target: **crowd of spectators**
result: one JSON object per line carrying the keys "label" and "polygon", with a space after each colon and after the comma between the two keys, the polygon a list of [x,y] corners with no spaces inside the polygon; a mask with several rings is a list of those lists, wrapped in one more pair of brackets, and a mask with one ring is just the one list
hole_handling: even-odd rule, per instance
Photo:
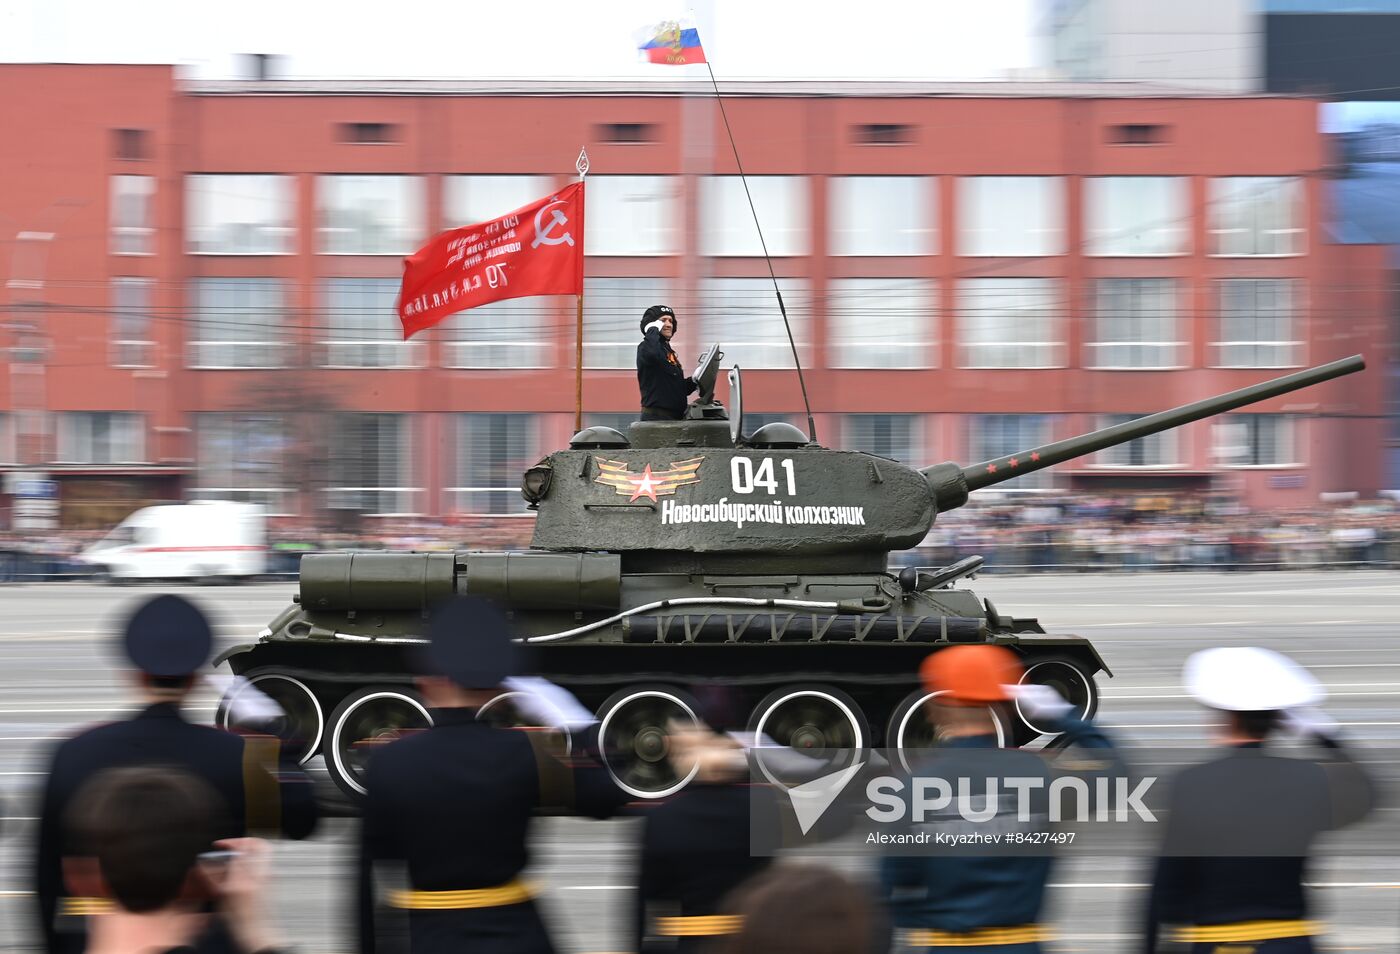
{"label": "crowd of spectators", "polygon": [[[942,516],[920,546],[890,555],[895,566],[942,566],[973,553],[985,557],[987,572],[1135,571],[1179,569],[1278,569],[1400,566],[1400,503],[1391,500],[1255,512],[1229,501],[1200,497],[1156,496],[1061,496],[1034,499],[975,500],[963,509]],[[507,550],[528,548],[533,525],[531,517],[459,517],[450,523],[365,518],[357,530],[329,530],[272,520],[269,537],[269,574],[277,576],[295,575],[301,553],[345,549],[428,550]],[[28,535],[0,530],[0,582],[82,578],[93,572],[76,557],[104,535],[103,531],[73,530]]]}

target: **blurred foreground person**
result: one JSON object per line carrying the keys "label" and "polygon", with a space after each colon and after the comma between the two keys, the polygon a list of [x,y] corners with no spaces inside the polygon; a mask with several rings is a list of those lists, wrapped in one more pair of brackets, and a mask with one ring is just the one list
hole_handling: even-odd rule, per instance
{"label": "blurred foreground person", "polygon": [[[1355,822],[1369,813],[1374,800],[1372,784],[1362,769],[1348,757],[1339,740],[1335,723],[1314,707],[1325,695],[1320,683],[1290,658],[1262,648],[1216,648],[1197,653],[1188,660],[1184,676],[1188,692],[1223,719],[1216,743],[1226,751],[1217,759],[1184,770],[1173,780],[1162,850],[1153,881],[1144,949],[1148,952],[1179,951],[1194,954],[1311,954],[1322,925],[1310,920],[1303,884],[1308,854],[1319,833]],[[1311,741],[1321,749],[1314,760],[1270,754],[1263,746],[1278,729]]]}
{"label": "blurred foreground person", "polygon": [[99,900],[104,913],[92,919],[86,954],[157,954],[208,950],[209,922],[218,918],[233,946],[243,954],[275,954],[276,936],[266,915],[266,892],[269,878],[266,842],[250,838],[216,840],[221,820],[217,813],[218,796],[206,782],[187,772],[165,768],[128,768],[107,770],[85,784],[67,817],[77,853],[64,861],[68,880],[83,885],[84,893]]}
{"label": "blurred foreground person", "polygon": [[782,864],[771,867],[734,889],[721,908],[732,921],[731,932],[707,949],[715,954],[885,954],[888,937],[883,918],[863,887],[834,871],[819,866]]}
{"label": "blurred foreground person", "polygon": [[[520,668],[521,649],[512,640],[506,619],[493,605],[475,598],[460,598],[441,607],[432,617],[419,686],[433,712],[433,727],[390,743],[370,759],[364,800],[358,899],[361,951],[408,950],[418,954],[470,951],[474,954],[546,954],[554,949],[533,899],[533,888],[519,876],[529,862],[527,846],[530,825],[537,808],[607,817],[624,803],[625,797],[599,765],[570,766],[554,758],[541,734],[497,727],[477,719],[477,713]],[[386,891],[387,906],[400,916],[378,909],[378,882],[406,881],[406,889]]]}
{"label": "blurred foreground person", "polygon": [[[927,844],[915,855],[886,857],[882,863],[882,883],[895,927],[902,930],[904,944],[913,950],[929,947],[991,954],[1037,954],[1050,932],[1039,922],[1053,859],[1045,848],[1021,851],[938,848]],[[1030,718],[1061,730],[1060,743],[1111,752],[1111,743],[1094,725],[1073,715],[1073,707],[1049,686],[1018,684],[1024,671],[1012,651],[991,645],[953,646],[927,657],[920,671],[925,690],[937,694],[926,703],[939,741],[912,766],[911,774],[922,779],[946,779],[956,792],[958,782],[985,785],[970,797],[977,805],[985,804],[990,791],[1010,792],[1003,779],[1039,779],[1038,793],[1047,793],[1055,771],[1038,753],[1000,749],[994,707],[1001,708],[1014,701]],[[1004,796],[991,802],[997,806],[993,817],[975,822],[939,815],[929,824],[947,836],[1016,829],[1018,798]],[[1037,806],[1035,818],[1047,817],[1046,803]],[[1116,765],[1116,757],[1102,762],[1103,767]]]}
{"label": "blurred foreground person", "polygon": [[137,671],[133,678],[146,708],[129,720],[94,727],[58,745],[51,762],[40,814],[35,881],[42,935],[49,954],[83,950],[86,914],[101,906],[65,888],[62,860],[72,847],[65,825],[66,813],[80,787],[102,770],[133,766],[169,767],[184,770],[203,780],[218,797],[214,810],[218,838],[235,838],[251,833],[281,833],[289,838],[304,838],[314,830],[318,813],[311,784],[293,763],[281,757],[277,739],[263,736],[244,737],[186,721],[180,708],[197,684],[197,672],[208,662],[213,638],[208,621],[195,605],[178,596],[163,595],[144,602],[127,621],[122,639],[125,654]]}
{"label": "blurred foreground person", "polygon": [[678,779],[692,778],[683,791],[645,811],[641,846],[635,917],[635,949],[646,954],[699,951],[707,947],[711,938],[732,931],[735,919],[720,915],[720,905],[726,895],[745,880],[769,866],[772,858],[751,853],[751,825],[771,828],[780,823],[767,786],[751,786],[744,747],[723,732],[732,727],[732,700],[718,687],[700,698],[701,725],[670,724],[667,753]]}

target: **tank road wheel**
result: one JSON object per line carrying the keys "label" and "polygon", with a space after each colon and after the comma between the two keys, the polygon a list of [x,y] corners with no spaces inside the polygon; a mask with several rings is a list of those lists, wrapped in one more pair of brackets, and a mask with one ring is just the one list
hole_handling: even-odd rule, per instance
{"label": "tank road wheel", "polygon": [[558,749],[555,754],[564,758],[572,753],[572,735],[568,727],[540,727],[528,721],[519,714],[513,704],[515,699],[527,693],[517,690],[509,690],[500,693],[478,708],[477,719],[499,728],[518,728],[524,731],[545,732],[551,736],[549,751],[555,752],[555,748],[553,736],[558,735]]}
{"label": "tank road wheel", "polygon": [[[858,750],[870,744],[870,733],[863,713],[851,697],[837,688],[821,685],[797,685],[774,690],[757,705],[750,720],[750,729],[760,741],[760,745],[769,744],[794,750],[809,759],[811,766],[802,770],[803,776],[812,777],[844,768],[854,760]],[[777,765],[776,759],[761,757],[754,761],[771,783],[784,784],[769,772],[770,763]]]}
{"label": "tank road wheel", "polygon": [[[226,730],[248,729],[252,731],[271,733],[281,739],[286,751],[295,755],[299,764],[304,764],[315,755],[322,741],[325,720],[322,707],[314,692],[302,681],[290,675],[271,671],[255,672],[246,675],[247,682],[237,684],[220,700],[215,719],[217,725]],[[242,724],[234,712],[239,694],[255,690],[269,697],[282,711],[282,716],[268,723]]]}
{"label": "tank road wheel", "polygon": [[[1033,657],[1025,661],[1025,672],[1019,683],[1035,683],[1050,686],[1075,707],[1073,714],[1080,718],[1092,718],[1097,708],[1098,697],[1096,683],[1078,661],[1064,657],[1049,657],[1037,659]],[[1023,712],[1018,701],[1015,711],[1022,725],[1017,728],[1023,731],[1028,730],[1030,739],[1042,735],[1055,736],[1059,734],[1039,725]]]}
{"label": "tank road wheel", "polygon": [[665,686],[641,686],[620,690],[607,699],[599,710],[599,743],[604,763],[615,782],[625,791],[638,798],[652,799],[665,797],[682,789],[695,776],[697,765],[682,779],[670,764],[667,722],[674,720],[693,725],[698,722],[695,702],[684,692]]}
{"label": "tank road wheel", "polygon": [[[910,693],[893,711],[886,730],[886,746],[898,753],[898,758],[905,771],[913,771],[906,753],[935,747],[937,743],[936,733],[927,711],[927,703],[944,692],[919,689]],[[1006,747],[1011,734],[1006,725],[1006,717],[996,707],[988,706],[987,710],[993,723],[998,747]]]}
{"label": "tank road wheel", "polygon": [[325,761],[331,777],[347,796],[356,800],[366,793],[364,779],[369,760],[378,747],[391,742],[405,734],[432,726],[431,716],[418,695],[410,690],[395,686],[372,686],[355,691],[339,703],[329,719],[330,728],[325,741]]}

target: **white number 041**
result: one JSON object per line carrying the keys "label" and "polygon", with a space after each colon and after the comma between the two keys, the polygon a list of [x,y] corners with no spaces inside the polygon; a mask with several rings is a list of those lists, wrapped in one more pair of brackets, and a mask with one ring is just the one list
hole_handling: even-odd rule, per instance
{"label": "white number 041", "polygon": [[[731,472],[733,493],[746,495],[761,489],[772,495],[779,493],[773,458],[763,458],[756,467],[753,460],[746,457],[736,456],[731,459]],[[791,459],[784,459],[778,462],[785,476],[786,494],[790,496],[796,495],[794,463]]]}

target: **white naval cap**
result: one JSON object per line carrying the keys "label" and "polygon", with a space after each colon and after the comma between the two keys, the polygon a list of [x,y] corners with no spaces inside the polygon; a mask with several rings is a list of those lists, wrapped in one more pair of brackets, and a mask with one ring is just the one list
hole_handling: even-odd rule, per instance
{"label": "white naval cap", "polygon": [[1224,647],[1199,651],[1187,659],[1183,676],[1188,693],[1204,705],[1218,709],[1236,711],[1262,711],[1283,710],[1320,703],[1326,696],[1324,688],[1307,670],[1288,657],[1268,649],[1253,647]]}

